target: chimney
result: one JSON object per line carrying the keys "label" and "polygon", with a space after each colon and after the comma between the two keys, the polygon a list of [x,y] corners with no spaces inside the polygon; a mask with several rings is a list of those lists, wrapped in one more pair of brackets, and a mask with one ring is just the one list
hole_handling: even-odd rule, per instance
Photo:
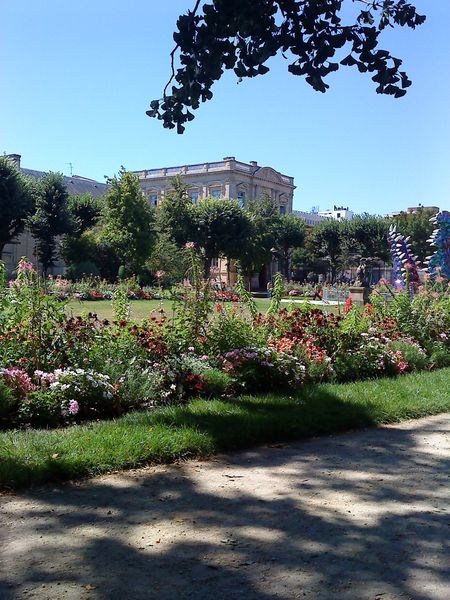
{"label": "chimney", "polygon": [[235,161],[235,157],[233,156],[226,156],[228,157],[224,157],[223,160],[226,161]]}
{"label": "chimney", "polygon": [[21,155],[17,154],[10,154],[5,156],[7,158],[19,169],[20,169],[21,157]]}
{"label": "chimney", "polygon": [[257,161],[250,161],[250,165],[254,167],[257,167],[258,165]]}

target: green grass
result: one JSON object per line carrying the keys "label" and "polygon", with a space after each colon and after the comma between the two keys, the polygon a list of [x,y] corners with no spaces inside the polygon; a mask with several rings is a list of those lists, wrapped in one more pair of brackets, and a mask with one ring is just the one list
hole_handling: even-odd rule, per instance
{"label": "green grass", "polygon": [[[97,314],[99,318],[112,320],[113,316],[113,308],[110,300],[85,301],[71,300],[67,306],[67,313],[75,316],[91,312]],[[166,300],[134,300],[130,302],[131,310],[131,320],[139,321],[149,316],[158,314],[158,310],[162,307],[167,314],[172,317],[173,311],[173,305],[172,301]],[[255,300],[259,311],[265,313],[269,306],[270,300],[262,298]]]}
{"label": "green grass", "polygon": [[187,406],[162,408],[149,412],[132,413],[113,421],[98,422],[57,430],[32,430],[0,433],[0,488],[18,488],[92,475],[116,469],[152,463],[169,462],[181,458],[205,456],[221,451],[247,447],[264,442],[299,439],[315,435],[331,434],[347,430],[450,411],[450,368],[435,371],[411,374],[393,379],[383,379],[345,384],[326,384],[308,387],[296,396],[278,395],[248,396],[227,400],[193,400]]}
{"label": "green grass", "polygon": [[[96,313],[100,319],[113,319],[113,308],[110,300],[85,301],[71,300],[67,306],[67,314],[75,316],[90,313]],[[158,310],[162,307],[170,318],[173,314],[173,305],[172,301],[166,300],[133,300],[131,303],[131,320],[140,321],[149,316],[158,314]],[[270,300],[263,298],[256,298],[255,302],[259,311],[264,314],[269,307]],[[319,308],[330,312],[337,312],[336,306],[320,306]],[[282,308],[288,308],[289,304],[282,303]],[[299,304],[294,306],[300,306]]]}

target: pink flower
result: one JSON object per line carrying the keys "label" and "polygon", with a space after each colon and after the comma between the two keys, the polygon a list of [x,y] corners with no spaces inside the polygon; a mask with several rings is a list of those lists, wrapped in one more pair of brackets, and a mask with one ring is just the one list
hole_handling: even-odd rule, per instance
{"label": "pink flower", "polygon": [[188,249],[195,249],[195,243],[193,242],[188,242],[185,244],[185,248]]}
{"label": "pink flower", "polygon": [[155,277],[158,279],[160,279],[164,277],[165,275],[165,271],[161,270],[159,270],[155,273]]}
{"label": "pink flower", "polygon": [[77,401],[72,399],[72,400],[69,401],[69,405],[68,410],[69,414],[74,415],[75,415],[78,413],[79,409],[79,405]]}
{"label": "pink flower", "polygon": [[27,373],[21,369],[14,367],[11,367],[0,370],[0,374],[3,375],[3,379],[6,385],[11,388],[17,393],[21,396],[26,396],[28,392],[36,389]]}
{"label": "pink flower", "polygon": [[188,346],[188,351],[190,352],[194,352],[195,350],[196,349],[192,346],[190,346],[189,348]]}
{"label": "pink flower", "polygon": [[25,259],[26,258],[22,258],[19,262],[17,272],[20,274],[28,272],[33,272],[34,270],[33,264]]}

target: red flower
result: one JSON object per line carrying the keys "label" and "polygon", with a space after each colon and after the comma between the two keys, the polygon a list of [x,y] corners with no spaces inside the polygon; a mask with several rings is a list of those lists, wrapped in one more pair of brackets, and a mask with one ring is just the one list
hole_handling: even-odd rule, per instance
{"label": "red flower", "polygon": [[348,296],[345,302],[345,313],[348,314],[353,304],[353,302],[351,296]]}

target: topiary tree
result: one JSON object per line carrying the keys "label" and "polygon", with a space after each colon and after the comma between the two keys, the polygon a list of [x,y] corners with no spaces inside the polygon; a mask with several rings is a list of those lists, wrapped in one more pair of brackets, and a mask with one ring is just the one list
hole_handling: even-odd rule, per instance
{"label": "topiary tree", "polygon": [[[414,28],[425,21],[425,17],[417,14],[415,7],[405,0],[260,0],[211,0],[207,2],[196,0],[193,10],[179,17],[174,35],[175,47],[171,53],[172,74],[164,90],[162,99],[152,101],[146,115],[160,119],[167,128],[177,127],[178,133],[183,133],[185,123],[194,119],[192,109],[197,109],[201,103],[211,99],[213,83],[222,77],[225,70],[232,68],[239,80],[264,74],[269,71],[268,60],[279,53],[289,61],[288,69],[291,74],[303,76],[315,91],[325,92],[328,88],[325,78],[343,66],[354,66],[361,72],[371,72],[377,93],[393,95],[396,99],[403,96],[411,83],[405,72],[400,70],[402,61],[379,47],[381,33],[386,27],[403,26]],[[357,4],[361,7],[353,19],[344,21],[344,10]],[[175,69],[175,59],[179,51],[180,68]]]}
{"label": "topiary tree", "polygon": [[19,234],[23,232],[27,219],[32,213],[34,209],[35,197],[35,185],[33,180],[23,175],[13,162],[9,158],[4,156],[0,156],[0,257],[2,255],[5,245],[13,241]]}
{"label": "topiary tree", "polygon": [[287,215],[280,215],[277,236],[277,248],[280,250],[283,262],[285,278],[290,282],[290,263],[293,250],[302,246],[305,239],[305,224],[300,218],[293,214],[289,214]]}
{"label": "topiary tree", "polygon": [[105,197],[105,202],[101,222],[101,229],[99,235],[99,242],[112,249],[127,275],[138,274],[150,256],[154,240],[154,212],[142,193],[138,177],[134,174],[126,171],[122,168],[118,174],[108,181],[109,187]]}
{"label": "topiary tree", "polygon": [[236,200],[206,198],[197,205],[192,207],[192,240],[204,251],[205,265],[205,276],[209,276],[212,259],[220,257],[233,258],[239,258],[240,250],[247,242],[252,230],[251,222]]}
{"label": "topiary tree", "polygon": [[58,255],[58,237],[71,231],[72,225],[68,208],[68,194],[62,174],[50,172],[39,180],[37,186],[35,213],[29,218],[27,222],[36,242],[36,255],[42,266],[44,276],[53,264]]}

